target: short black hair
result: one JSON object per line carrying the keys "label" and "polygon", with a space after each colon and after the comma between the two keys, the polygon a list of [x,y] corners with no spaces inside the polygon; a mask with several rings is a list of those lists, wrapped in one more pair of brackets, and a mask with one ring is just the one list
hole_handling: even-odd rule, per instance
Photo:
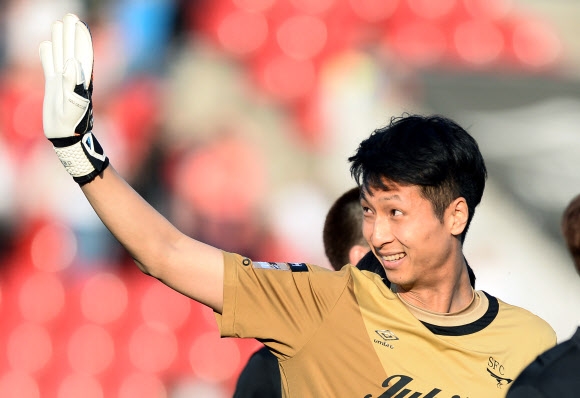
{"label": "short black hair", "polygon": [[358,187],[354,187],[342,194],[333,204],[327,214],[323,229],[323,241],[325,253],[334,269],[337,270],[349,262],[349,252],[352,246],[357,245],[362,245],[367,246],[362,233],[362,221],[363,217],[362,208],[360,204],[360,191]]}
{"label": "short black hair", "polygon": [[369,137],[361,142],[354,155],[349,158],[351,174],[359,186],[367,192],[369,188],[382,189],[389,189],[385,184],[385,179],[401,185],[415,185],[420,187],[422,195],[431,202],[436,216],[442,221],[445,210],[453,200],[459,197],[465,198],[469,211],[467,224],[460,238],[463,242],[476,207],[481,201],[487,176],[487,170],[476,140],[453,120],[439,115],[424,116],[420,115],[404,115],[393,119],[388,126],[375,130]]}

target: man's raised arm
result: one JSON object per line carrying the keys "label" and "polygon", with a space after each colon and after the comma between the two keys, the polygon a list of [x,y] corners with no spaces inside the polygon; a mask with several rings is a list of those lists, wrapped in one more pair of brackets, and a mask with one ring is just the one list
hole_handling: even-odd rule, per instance
{"label": "man's raised arm", "polygon": [[42,42],[39,49],[45,80],[45,91],[43,107],[43,126],[46,137],[51,141],[62,164],[80,186],[92,206],[105,225],[130,254],[143,272],[152,276],[185,295],[218,311],[222,311],[224,269],[222,251],[192,239],[182,233],[150,205],[117,174],[92,132],[93,125],[92,102],[93,80],[93,52],[91,35],[86,25],[73,14],[68,14],[61,20],[52,24],[51,41]]}

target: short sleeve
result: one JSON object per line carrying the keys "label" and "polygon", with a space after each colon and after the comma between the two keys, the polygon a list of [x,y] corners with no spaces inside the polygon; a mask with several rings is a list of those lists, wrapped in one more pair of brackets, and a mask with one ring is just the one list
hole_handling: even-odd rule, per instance
{"label": "short sleeve", "polygon": [[294,356],[318,328],[331,311],[351,280],[349,269],[334,271],[304,263],[275,263],[255,262],[236,254],[224,252],[224,297],[222,314],[216,314],[216,318],[222,337],[256,338],[268,347],[278,357],[282,359]]}

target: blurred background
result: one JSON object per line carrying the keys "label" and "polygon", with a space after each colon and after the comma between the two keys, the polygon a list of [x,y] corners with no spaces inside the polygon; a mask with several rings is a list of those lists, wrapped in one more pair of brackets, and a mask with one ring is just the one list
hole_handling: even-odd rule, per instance
{"label": "blurred background", "polygon": [[322,222],[333,200],[352,186],[347,160],[361,139],[403,113],[441,113],[455,119],[478,139],[489,169],[488,185],[465,244],[465,253],[477,276],[476,287],[536,313],[553,325],[560,341],[569,337],[580,323],[580,283],[562,241],[558,223],[565,205],[580,192],[580,83],[580,2],[567,0],[113,0],[3,0],[0,9],[0,397],[39,398],[153,397],[157,398],[230,397],[238,375],[250,354],[260,346],[255,340],[220,339],[212,313],[141,273],[103,226],[59,162],[42,131],[43,76],[38,55],[39,42],[50,39],[50,23],[71,11],[91,26],[95,49],[95,132],[115,167],[145,198],[188,235],[257,260],[310,262],[329,267],[322,245]]}

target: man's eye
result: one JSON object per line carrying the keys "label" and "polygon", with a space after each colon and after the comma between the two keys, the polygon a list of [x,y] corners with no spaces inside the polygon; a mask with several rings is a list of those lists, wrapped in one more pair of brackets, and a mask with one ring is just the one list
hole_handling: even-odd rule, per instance
{"label": "man's eye", "polygon": [[367,213],[371,212],[370,208],[368,207],[363,206],[362,208],[363,212],[363,213]]}
{"label": "man's eye", "polygon": [[394,209],[393,211],[392,209],[392,215],[395,216],[399,216],[403,214],[400,210],[398,210]]}

